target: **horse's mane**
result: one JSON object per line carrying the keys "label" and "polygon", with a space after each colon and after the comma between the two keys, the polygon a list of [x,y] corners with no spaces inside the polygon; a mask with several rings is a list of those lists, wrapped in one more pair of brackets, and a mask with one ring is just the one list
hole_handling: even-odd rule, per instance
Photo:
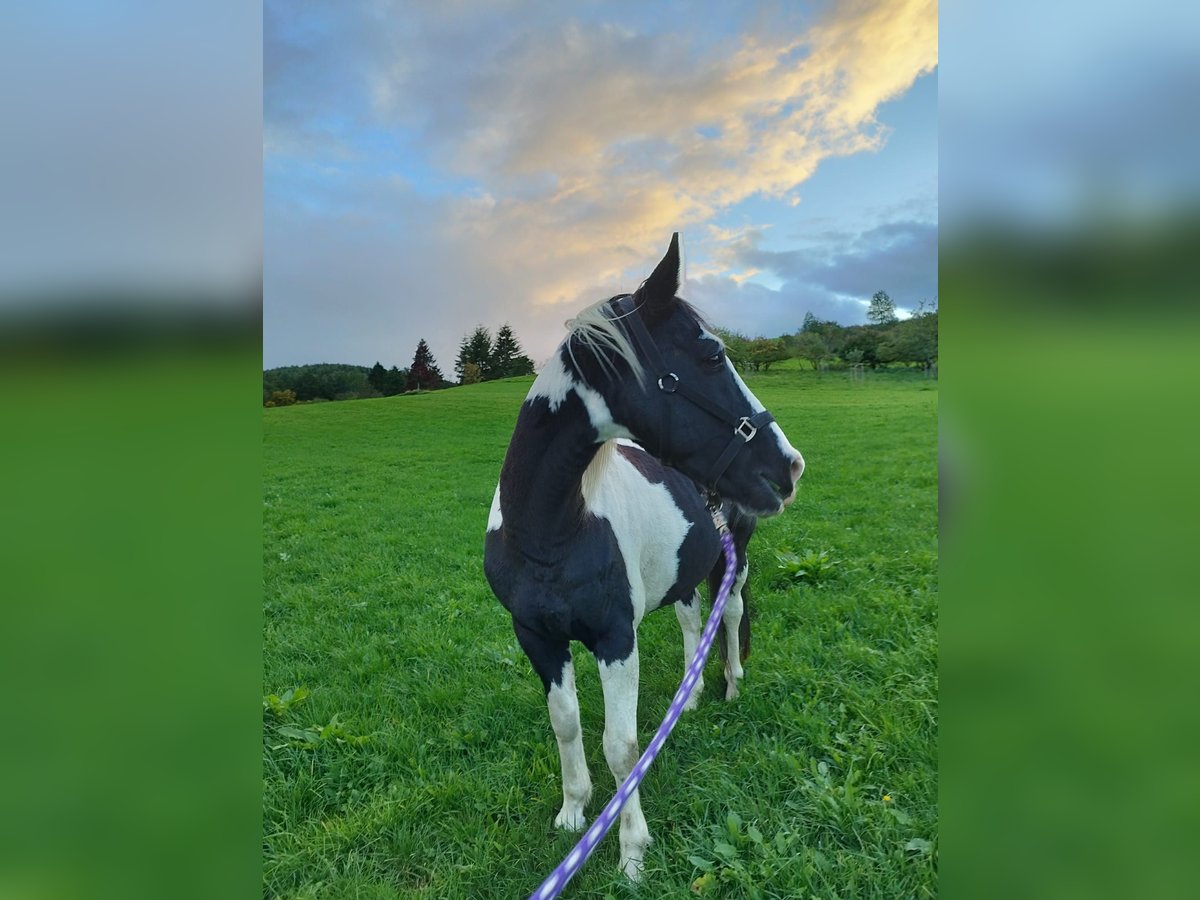
{"label": "horse's mane", "polygon": [[[565,323],[569,333],[565,343],[569,354],[578,372],[579,368],[574,352],[574,344],[588,351],[597,359],[603,371],[613,377],[618,374],[610,354],[628,365],[638,383],[644,385],[646,375],[644,367],[638,358],[636,349],[619,323],[626,316],[636,314],[632,312],[616,316],[610,304],[622,294],[590,305]],[[710,332],[714,330],[698,309],[685,300],[675,299],[702,329]]]}
{"label": "horse's mane", "polygon": [[644,383],[645,371],[634,347],[626,333],[619,323],[620,316],[614,316],[609,298],[590,305],[565,323],[569,333],[565,344],[578,372],[578,363],[573,349],[576,345],[591,352],[606,373],[615,378],[617,371],[610,354],[628,365],[639,383]]}

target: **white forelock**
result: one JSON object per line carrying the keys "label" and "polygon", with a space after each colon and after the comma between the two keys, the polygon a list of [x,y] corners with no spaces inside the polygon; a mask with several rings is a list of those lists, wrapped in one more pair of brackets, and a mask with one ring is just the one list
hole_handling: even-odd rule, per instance
{"label": "white forelock", "polygon": [[[608,301],[604,300],[591,305],[565,323],[569,333],[565,343],[574,360],[573,338],[576,345],[592,353],[604,368],[613,372],[611,362],[606,358],[605,352],[614,354],[628,365],[639,382],[643,381],[645,376],[644,369],[630,340],[618,323],[620,318],[611,316]],[[636,315],[635,311],[627,315]]]}

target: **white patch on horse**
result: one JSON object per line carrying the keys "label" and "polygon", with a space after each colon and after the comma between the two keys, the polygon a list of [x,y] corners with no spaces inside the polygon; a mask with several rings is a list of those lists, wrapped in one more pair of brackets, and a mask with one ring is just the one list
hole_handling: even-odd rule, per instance
{"label": "white patch on horse", "polygon": [[616,451],[614,443],[607,443],[596,455],[584,476],[581,487],[586,509],[593,514],[607,520],[615,535],[626,566],[634,613],[633,625],[635,630],[645,613],[658,607],[677,578],[679,550],[691,526],[675,502],[665,484],[649,482],[623,455]]}
{"label": "white patch on horse", "polygon": [[[804,471],[804,461],[802,455],[788,440],[777,422],[772,421],[768,427],[775,439],[778,447],[784,456],[795,461],[797,471],[794,478],[797,482]],[[726,365],[734,380],[755,413],[762,412],[765,408],[741,378],[732,362],[726,357]]]}
{"label": "white patch on horse", "polygon": [[592,426],[596,429],[599,439],[603,441],[619,438],[629,438],[631,435],[627,428],[614,421],[608,406],[602,395],[582,384],[576,383],[574,390],[583,402],[588,413]]}
{"label": "white patch on horse", "polygon": [[527,402],[543,397],[548,400],[550,411],[555,413],[570,390],[576,386],[577,381],[572,374],[567,371],[561,359],[560,354],[557,350],[536,378],[526,398]]}
{"label": "white patch on horse", "polygon": [[584,808],[592,794],[592,784],[587,766],[582,742],[579,709],[572,661],[568,659],[563,668],[561,682],[552,684],[547,696],[550,720],[558,743],[563,780],[563,805],[555,820],[555,826],[568,831],[581,831],[586,823]]}
{"label": "white patch on horse", "polygon": [[707,339],[713,341],[723,349],[725,348],[725,344],[719,335],[713,333],[701,326],[701,338]]}
{"label": "white patch on horse", "polygon": [[526,398],[526,402],[545,397],[552,413],[557,411],[568,394],[573,390],[584,405],[590,420],[601,441],[619,437],[630,437],[629,430],[614,421],[610,411],[602,395],[577,379],[564,365],[560,355],[556,353],[535,380]]}
{"label": "white patch on horse", "polygon": [[503,519],[501,511],[500,490],[500,486],[498,483],[494,495],[488,520],[487,531],[490,532],[498,530],[502,527]]}

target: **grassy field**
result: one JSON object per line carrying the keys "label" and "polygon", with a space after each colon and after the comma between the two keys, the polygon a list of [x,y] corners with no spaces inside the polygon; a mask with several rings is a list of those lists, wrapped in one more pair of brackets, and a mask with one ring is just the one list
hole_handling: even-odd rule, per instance
{"label": "grassy field", "polygon": [[[525,897],[574,844],[551,825],[562,798],[558,757],[541,689],[482,573],[482,540],[496,478],[528,379],[513,379],[435,393],[265,410],[264,897]],[[635,889],[618,874],[616,836],[611,833],[567,890],[567,897],[666,897],[924,897],[937,894],[937,383],[891,372],[852,385],[845,375],[781,371],[747,379],[807,460],[798,500],[781,518],[763,522],[752,546],[753,650],[738,700],[720,700],[720,662],[710,659],[702,705],[683,718],[641,789],[652,836],[643,885]],[[681,639],[675,616],[666,609],[641,625],[640,739],[652,735],[682,675]],[[576,661],[585,745],[596,791],[587,813],[593,817],[614,789],[601,746],[603,703],[594,661],[580,647]],[[833,566],[818,580],[781,581],[775,552],[826,553]]]}

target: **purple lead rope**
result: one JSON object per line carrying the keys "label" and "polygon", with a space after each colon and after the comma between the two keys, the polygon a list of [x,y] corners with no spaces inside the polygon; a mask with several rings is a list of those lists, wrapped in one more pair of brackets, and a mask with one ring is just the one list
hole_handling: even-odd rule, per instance
{"label": "purple lead rope", "polygon": [[736,557],[732,538],[727,528],[721,522],[720,535],[726,562],[725,572],[694,656],[660,726],[639,760],[617,791],[571,851],[531,896],[529,900],[548,900],[557,896],[570,880],[581,868],[591,853],[611,828],[631,794],[636,790],[679,719],[694,686],[700,677],[716,634],[723,610],[735,577]]}

